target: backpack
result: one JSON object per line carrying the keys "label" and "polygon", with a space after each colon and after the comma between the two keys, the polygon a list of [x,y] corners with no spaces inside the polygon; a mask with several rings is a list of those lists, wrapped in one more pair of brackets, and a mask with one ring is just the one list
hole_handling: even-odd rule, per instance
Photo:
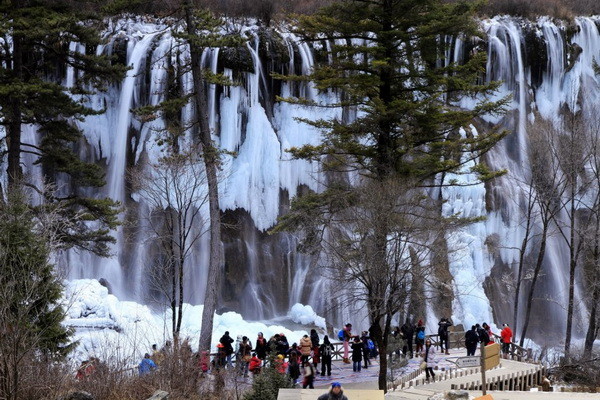
{"label": "backpack", "polygon": [[331,345],[325,344],[324,345],[322,355],[325,356],[331,356],[332,351],[331,349]]}
{"label": "backpack", "polygon": [[344,341],[344,331],[343,329],[338,332],[338,338],[340,341]]}
{"label": "backpack", "polygon": [[417,334],[417,338],[421,340],[425,339],[425,334],[424,330],[419,330],[419,332]]}
{"label": "backpack", "polygon": [[374,350],[375,348],[374,342],[370,339],[368,339],[367,344],[369,350]]}

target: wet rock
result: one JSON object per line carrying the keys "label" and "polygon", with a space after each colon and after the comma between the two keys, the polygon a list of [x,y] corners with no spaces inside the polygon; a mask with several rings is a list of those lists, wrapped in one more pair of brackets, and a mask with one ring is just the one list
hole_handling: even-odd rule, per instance
{"label": "wet rock", "polygon": [[467,391],[463,390],[452,390],[445,393],[445,399],[450,400],[469,400],[469,394]]}
{"label": "wet rock", "polygon": [[73,392],[59,398],[58,400],[94,400],[94,398],[90,393],[83,391],[76,391],[78,392]]}
{"label": "wet rock", "polygon": [[151,397],[146,400],[168,400],[169,393],[164,391],[158,390],[151,396]]}

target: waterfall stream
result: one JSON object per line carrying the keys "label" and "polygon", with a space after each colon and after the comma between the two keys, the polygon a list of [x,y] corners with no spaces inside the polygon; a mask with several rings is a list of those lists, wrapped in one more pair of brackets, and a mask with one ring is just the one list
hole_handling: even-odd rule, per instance
{"label": "waterfall stream", "polygon": [[[298,93],[321,103],[332,103],[335,93],[318,93],[311,84],[282,82],[276,93],[269,73],[291,71],[307,74],[314,64],[313,47],[285,31],[277,37],[288,58],[280,64],[264,57],[270,50],[256,26],[243,28],[250,37],[246,50],[254,70],[240,73],[222,65],[223,50],[207,49],[202,56],[202,64],[214,73],[223,73],[237,84],[222,88],[208,85],[209,123],[214,137],[224,153],[220,177],[220,203],[225,219],[239,225],[226,231],[223,241],[226,265],[222,309],[235,309],[249,319],[268,319],[285,313],[296,301],[313,305],[318,313],[325,312],[329,286],[314,269],[318,262],[296,251],[297,239],[293,234],[266,235],[299,190],[321,190],[324,182],[317,163],[292,159],[287,148],[320,142],[321,132],[300,122],[296,118],[348,118],[348,114],[337,108],[319,109],[270,100],[277,95],[285,97]],[[600,89],[593,65],[600,59],[600,36],[597,18],[576,18],[574,34],[569,38],[565,24],[544,17],[532,22],[503,16],[482,21],[488,58],[485,80],[503,80],[497,96],[513,95],[507,116],[487,118],[482,124],[500,122],[513,132],[485,158],[491,168],[507,168],[511,172],[491,184],[442,191],[448,209],[466,216],[486,215],[488,220],[475,224],[448,240],[455,247],[448,264],[455,279],[453,317],[468,324],[483,320],[499,324],[513,320],[509,310],[497,297],[503,285],[495,281],[495,291],[485,285],[495,269],[515,270],[523,234],[521,206],[526,185],[528,170],[527,128],[537,117],[557,121],[565,106],[574,111],[600,100]],[[106,34],[110,41],[98,50],[113,54],[122,45],[131,68],[122,82],[87,100],[96,108],[106,108],[106,114],[90,117],[80,123],[88,143],[82,151],[88,160],[106,164],[106,192],[100,193],[128,205],[136,204],[138,214],[146,207],[127,187],[126,172],[129,167],[139,168],[160,158],[161,147],[156,141],[157,132],[165,126],[161,119],[143,125],[132,116],[131,108],[163,101],[171,75],[189,56],[189,51],[161,24],[132,19],[121,20]],[[114,258],[102,259],[72,250],[63,255],[71,278],[105,278],[119,298],[150,302],[147,270],[157,246],[147,239],[147,228],[141,220],[127,237],[123,227],[116,232],[117,242],[113,247]],[[556,304],[566,304],[568,274],[565,244],[557,237],[551,237],[544,267],[544,280],[536,297],[548,297],[553,301],[536,303],[541,316],[547,310],[558,313],[555,331],[563,330],[565,310]],[[186,271],[186,302],[197,304],[203,300],[207,260],[208,238],[206,234],[196,245]],[[460,60],[467,55],[467,38],[449,38],[454,47],[448,51],[447,59]],[[192,83],[189,71],[178,77],[182,93],[192,93]],[[33,180],[41,181],[41,173],[28,156],[22,158]],[[34,127],[26,127],[24,138],[31,145],[38,140]],[[68,67],[64,80],[66,87],[72,86],[78,72]],[[189,104],[181,112],[183,126],[194,119]],[[532,63],[542,63],[539,83],[532,78]],[[577,292],[580,318],[585,315],[581,284]],[[490,237],[497,237],[500,245],[493,252],[486,243]],[[533,39],[547,56],[532,54]],[[201,204],[203,225],[208,223],[208,208]],[[189,128],[182,143],[191,143],[194,132]],[[473,100],[463,99],[459,104],[467,108]],[[572,49],[576,44],[582,52],[576,56]],[[71,44],[72,50],[85,51],[76,44]],[[429,315],[430,322],[443,315]]]}

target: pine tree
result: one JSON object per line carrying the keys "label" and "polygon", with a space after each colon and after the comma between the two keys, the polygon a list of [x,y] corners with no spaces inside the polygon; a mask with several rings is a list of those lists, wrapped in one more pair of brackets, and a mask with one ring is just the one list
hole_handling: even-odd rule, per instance
{"label": "pine tree", "polygon": [[[19,188],[10,188],[7,201],[0,203],[0,287],[0,332],[4,332],[0,345],[0,398],[14,399],[19,398],[19,388],[24,377],[25,364],[41,359],[47,360],[62,359],[72,349],[72,344],[68,344],[71,332],[60,324],[64,318],[64,311],[59,303],[62,292],[62,286],[59,278],[55,275],[53,266],[50,261],[52,234],[36,223],[33,213]],[[57,218],[56,214],[47,214],[47,218]]]}
{"label": "pine tree", "polygon": [[295,388],[295,384],[287,373],[282,373],[277,370],[278,363],[284,361],[278,359],[276,352],[270,352],[268,356],[266,364],[262,369],[260,373],[254,377],[251,389],[244,394],[243,400],[276,400],[278,397],[279,389]]}
{"label": "pine tree", "polygon": [[[394,314],[404,311],[411,279],[420,285],[425,277],[420,275],[424,258],[417,253],[415,240],[427,241],[427,229],[440,229],[431,214],[436,198],[424,203],[425,192],[419,188],[435,185],[435,176],[457,170],[465,163],[477,160],[504,136],[505,132],[492,129],[475,134],[468,128],[477,117],[501,112],[507,100],[487,101],[497,87],[497,83],[484,84],[481,77],[485,71],[486,52],[473,50],[461,64],[447,59],[453,38],[468,38],[481,36],[473,16],[478,3],[434,0],[352,0],[336,2],[313,15],[297,17],[297,32],[308,41],[320,42],[319,62],[309,76],[279,76],[283,79],[312,82],[319,91],[338,93],[338,103],[320,104],[312,100],[295,98],[283,100],[315,107],[339,107],[357,112],[354,119],[309,120],[305,122],[323,131],[321,144],[289,149],[295,157],[321,161],[330,178],[326,191],[294,200],[291,213],[283,218],[276,230],[303,227],[307,233],[307,241],[322,246],[324,234],[343,236],[344,231],[331,230],[331,225],[344,220],[353,233],[337,241],[334,258],[350,272],[356,284],[363,287],[374,338],[381,350],[379,388],[386,389],[386,347]],[[473,168],[483,181],[503,173],[490,171],[482,163]],[[339,172],[357,171],[359,177],[351,185]],[[473,107],[463,109],[459,102],[469,98]],[[465,127],[466,134],[459,133]]]}
{"label": "pine tree", "polygon": [[[46,179],[52,181],[60,174],[66,174],[70,179],[70,188],[60,188],[69,192],[62,196],[45,193],[47,203],[62,203],[65,217],[71,219],[70,229],[60,231],[62,243],[67,247],[76,245],[104,256],[108,251],[107,243],[114,241],[108,232],[117,225],[118,204],[109,199],[93,199],[82,196],[77,188],[86,187],[102,187],[105,183],[101,166],[82,161],[75,151],[75,145],[82,140],[82,134],[73,121],[103,112],[89,107],[85,104],[86,95],[103,88],[106,82],[121,79],[126,67],[113,64],[111,58],[96,54],[95,48],[102,42],[96,26],[78,11],[85,9],[82,4],[68,1],[14,0],[0,2],[0,34],[3,44],[0,54],[0,120],[6,131],[7,167],[9,183],[24,183],[20,161],[22,154],[33,154],[43,169]],[[38,147],[22,142],[22,128],[25,123],[35,125],[42,136]],[[73,88],[63,87],[61,73],[68,64],[80,72]],[[87,47],[86,55],[69,49],[71,41]]]}

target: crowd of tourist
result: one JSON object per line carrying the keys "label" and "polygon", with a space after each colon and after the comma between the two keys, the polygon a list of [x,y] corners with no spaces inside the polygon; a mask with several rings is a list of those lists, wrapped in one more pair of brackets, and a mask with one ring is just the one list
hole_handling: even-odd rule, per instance
{"label": "crowd of tourist", "polygon": [[[211,355],[206,351],[196,354],[195,359],[202,374],[212,369],[234,369],[243,377],[255,376],[270,364],[277,372],[288,375],[294,384],[300,384],[304,388],[312,388],[316,375],[331,377],[332,373],[332,360],[336,350],[328,335],[320,336],[314,328],[306,334],[296,343],[290,343],[284,334],[275,334],[267,340],[262,333],[258,333],[254,343],[246,336],[239,335],[235,341],[227,331],[219,340],[216,355],[211,359]],[[407,358],[422,357],[421,368],[425,370],[427,379],[434,378],[438,361],[436,346],[442,354],[449,354],[449,346],[450,327],[454,325],[450,319],[442,318],[438,324],[437,335],[426,336],[424,322],[420,318],[415,325],[408,318],[402,326],[392,328],[390,339],[390,358],[395,354]],[[352,331],[352,324],[348,323],[337,333],[337,338],[342,344],[341,354],[343,363],[352,364],[354,373],[371,366],[371,359],[378,356],[378,350],[368,331],[362,331],[359,336]],[[473,325],[464,335],[464,343],[467,350],[467,356],[473,356],[479,344],[490,344],[495,342],[495,336],[487,323]],[[157,345],[152,345],[152,354],[146,353],[138,366],[139,375],[143,376],[150,373],[158,368],[171,347],[171,342],[167,341],[161,350],[157,350]],[[100,363],[95,357],[82,363],[77,372],[77,379],[85,379],[94,373]],[[503,354],[508,354],[514,336],[508,324],[504,324],[500,336]],[[335,381],[329,393],[342,394],[341,387]],[[438,336],[436,345],[431,341],[431,336]]]}

